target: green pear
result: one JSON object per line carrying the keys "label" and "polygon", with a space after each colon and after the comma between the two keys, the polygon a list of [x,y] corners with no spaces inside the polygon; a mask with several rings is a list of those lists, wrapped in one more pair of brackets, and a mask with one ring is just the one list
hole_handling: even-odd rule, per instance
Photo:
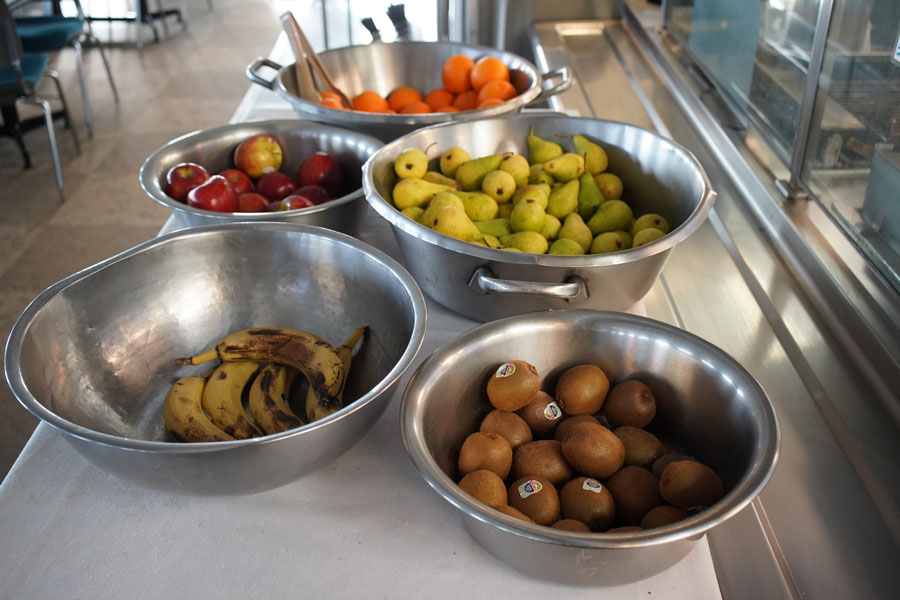
{"label": "green pear", "polygon": [[553,242],[546,253],[553,255],[584,255],[585,251],[581,244],[569,238],[562,238]]}
{"label": "green pear", "polygon": [[510,174],[514,178],[516,188],[520,188],[528,183],[530,172],[530,166],[527,159],[523,156],[519,154],[509,152],[504,154],[500,164],[498,168]]}
{"label": "green pear", "polygon": [[484,234],[484,242],[486,246],[490,248],[497,249],[501,247],[498,237],[490,234]]}
{"label": "green pear", "polygon": [[539,232],[543,229],[545,217],[545,210],[539,203],[533,200],[523,200],[514,205],[509,218],[510,224],[513,232],[530,231]]}
{"label": "green pear", "polygon": [[537,201],[546,209],[548,202],[551,189],[549,185],[545,184],[529,184],[517,190],[513,196],[513,204],[517,203],[522,200],[528,199],[532,199]]}
{"label": "green pear", "polygon": [[427,171],[428,165],[428,160],[426,154],[422,151],[418,149],[409,149],[400,153],[394,162],[394,171],[399,177],[404,179],[411,178],[422,178]]}
{"label": "green pear", "polygon": [[455,206],[446,206],[440,210],[434,220],[432,229],[441,233],[466,242],[483,241],[483,234],[468,217],[463,209]]}
{"label": "green pear", "polygon": [[608,166],[608,157],[606,151],[598,144],[580,134],[576,134],[572,136],[575,153],[584,157],[586,171],[593,175],[603,172]]}
{"label": "green pear", "polygon": [[663,231],[652,227],[648,227],[640,230],[634,235],[632,247],[638,247],[656,240],[666,235]]}
{"label": "green pear", "polygon": [[569,214],[577,210],[578,206],[579,186],[579,181],[575,179],[564,184],[556,190],[551,192],[548,201],[546,212],[560,219],[564,219]]}
{"label": "green pear", "polygon": [[479,191],[467,192],[463,191],[453,190],[450,192],[462,200],[464,208],[469,218],[475,221],[479,221],[492,219],[496,217],[498,209],[498,205],[496,201],[488,195]]}
{"label": "green pear", "polygon": [[498,238],[503,235],[507,235],[513,232],[509,220],[505,218],[494,218],[494,219],[482,221],[475,221],[475,225],[486,235],[491,235]]}
{"label": "green pear", "polygon": [[428,204],[422,215],[419,217],[418,222],[428,227],[432,227],[434,220],[441,209],[447,206],[455,206],[464,210],[464,205],[462,200],[458,196],[448,191],[437,194]]}
{"label": "green pear", "polygon": [[592,175],[586,171],[579,179],[580,184],[578,202],[578,212],[584,220],[588,220],[594,213],[598,206],[606,200],[596,183]]}
{"label": "green pear", "polygon": [[439,163],[440,169],[443,174],[448,177],[455,178],[456,173],[460,165],[472,159],[467,151],[460,147],[456,146],[449,149],[440,156]]}
{"label": "green pear", "polygon": [[558,157],[563,154],[563,149],[558,143],[540,138],[534,134],[534,127],[531,126],[527,139],[527,144],[529,152],[529,162],[532,164],[545,163]]}
{"label": "green pear", "polygon": [[408,178],[406,179],[401,179],[394,187],[392,191],[392,198],[395,206],[401,210],[414,206],[423,206],[429,202],[434,196],[441,192],[453,189],[443,185],[431,183],[417,178]]}
{"label": "green pear", "polygon": [[403,214],[414,221],[418,221],[419,219],[426,210],[421,207],[415,206],[411,206],[399,211]]}
{"label": "green pear", "polygon": [[623,230],[615,230],[609,233],[615,234],[621,239],[623,248],[631,248],[633,245],[633,238],[632,234],[627,231]]}
{"label": "green pear", "polygon": [[646,213],[635,219],[631,228],[631,234],[635,236],[640,230],[651,227],[655,228],[667,234],[670,230],[669,225],[665,218],[658,214],[652,213]]}
{"label": "green pear", "polygon": [[582,253],[587,252],[591,246],[593,239],[591,231],[582,218],[576,211],[567,216],[557,236],[560,239],[569,239],[578,243],[582,249]]}
{"label": "green pear", "polygon": [[517,187],[516,181],[510,173],[504,170],[498,169],[487,174],[483,179],[481,188],[483,192],[493,198],[497,203],[501,203],[509,201],[515,192]]}
{"label": "green pear", "polygon": [[621,237],[617,235],[617,232],[610,231],[599,234],[593,240],[588,251],[592,254],[603,254],[626,249],[630,247],[624,244]]}
{"label": "green pear", "polygon": [[502,218],[509,219],[513,208],[513,203],[503,203],[498,205],[498,209],[497,218]]}
{"label": "green pear", "polygon": [[521,231],[499,238],[504,248],[514,248],[527,253],[542,254],[546,253],[549,247],[549,243],[546,238],[539,233],[534,231]]}
{"label": "green pear", "polygon": [[529,175],[528,184],[553,184],[555,180],[553,176],[543,170],[543,163],[531,165]]}
{"label": "green pear", "polygon": [[553,215],[547,214],[545,216],[544,224],[540,232],[543,236],[549,240],[552,240],[557,238],[562,225],[561,221]]}
{"label": "green pear", "polygon": [[455,179],[448,177],[437,171],[427,171],[422,177],[423,180],[430,182],[448,186],[459,190],[459,186]]}
{"label": "green pear", "polygon": [[543,164],[543,170],[551,175],[558,181],[566,182],[578,179],[585,170],[584,161],[583,157],[573,153],[565,153],[559,157]]}
{"label": "green pear", "polygon": [[627,230],[630,226],[633,216],[631,208],[624,202],[620,200],[608,200],[599,206],[592,217],[588,220],[587,224],[594,236],[604,232],[618,230]]}
{"label": "green pear", "polygon": [[503,247],[502,245],[500,249],[505,251],[512,252],[516,252],[520,253],[523,251],[519,249],[514,247]]}
{"label": "green pear", "polygon": [[620,199],[623,192],[623,184],[621,180],[617,175],[610,173],[602,173],[595,175],[595,181],[598,187],[601,191],[606,199]]}
{"label": "green pear", "polygon": [[462,190],[469,191],[480,190],[483,180],[487,174],[497,169],[502,158],[501,153],[469,160],[460,165],[456,172],[455,178]]}

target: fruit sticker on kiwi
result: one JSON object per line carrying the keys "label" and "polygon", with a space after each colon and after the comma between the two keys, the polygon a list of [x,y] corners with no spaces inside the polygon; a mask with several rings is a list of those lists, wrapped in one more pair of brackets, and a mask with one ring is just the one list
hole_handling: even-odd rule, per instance
{"label": "fruit sticker on kiwi", "polygon": [[598,481],[594,479],[588,478],[584,481],[582,487],[584,490],[589,491],[596,493],[601,493],[603,488],[602,484]]}
{"label": "fruit sticker on kiwi", "polygon": [[515,364],[509,363],[505,363],[498,368],[495,374],[495,377],[500,378],[508,377],[514,374],[516,370]]}
{"label": "fruit sticker on kiwi", "polygon": [[562,413],[561,409],[556,402],[550,402],[544,409],[543,414],[545,418],[552,421],[558,419],[562,417]]}
{"label": "fruit sticker on kiwi", "polygon": [[524,499],[531,495],[535,494],[541,491],[543,486],[539,481],[535,480],[529,480],[524,482],[517,488],[520,496]]}

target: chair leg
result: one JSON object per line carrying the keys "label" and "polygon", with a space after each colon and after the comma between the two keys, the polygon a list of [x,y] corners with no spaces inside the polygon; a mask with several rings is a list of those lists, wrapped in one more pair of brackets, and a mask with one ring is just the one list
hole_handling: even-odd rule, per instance
{"label": "chair leg", "polygon": [[83,54],[83,48],[80,40],[73,40],[72,45],[75,51],[76,59],[76,68],[81,89],[81,93],[83,106],[83,110],[85,123],[89,137],[93,136],[93,128],[91,111],[86,79],[84,71]]}
{"label": "chair leg", "polygon": [[168,26],[167,21],[163,8],[161,0],[156,0],[157,9],[160,19],[162,23],[163,33],[165,38],[169,38],[170,34]]}
{"label": "chair leg", "polygon": [[74,127],[71,124],[71,116],[58,74],[56,71],[46,71],[45,75],[53,80],[63,109],[64,116],[75,145],[76,150],[76,154],[80,155],[81,153],[80,145],[78,137]]}
{"label": "chair leg", "polygon": [[31,158],[25,143],[23,134],[18,114],[14,105],[3,105],[0,109],[0,113],[3,119],[5,129],[15,140],[20,149],[24,162],[24,168],[28,169],[32,168]]}
{"label": "chair leg", "polygon": [[40,107],[43,114],[47,130],[54,170],[61,203],[64,201],[64,188],[62,168],[60,163],[53,121],[52,109],[48,101],[43,99],[31,96],[24,96],[19,98],[20,101]]}
{"label": "chair leg", "polygon": [[108,60],[102,42],[89,31],[87,34],[87,39],[98,48],[113,94],[115,102],[119,104],[119,97]]}

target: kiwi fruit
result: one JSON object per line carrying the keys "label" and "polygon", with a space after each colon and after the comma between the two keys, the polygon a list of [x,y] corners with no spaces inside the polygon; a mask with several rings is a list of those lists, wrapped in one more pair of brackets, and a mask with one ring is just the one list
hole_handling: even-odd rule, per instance
{"label": "kiwi fruit", "polygon": [[568,482],[559,492],[561,516],[565,519],[573,519],[583,522],[593,531],[604,531],[610,527],[614,521],[616,510],[614,499],[609,490],[598,481],[594,479],[585,477],[578,477]]}
{"label": "kiwi fruit", "polygon": [[508,442],[513,450],[525,443],[532,441],[533,438],[531,430],[528,425],[520,416],[513,412],[496,409],[487,414],[480,424],[479,432],[488,433],[495,433],[505,438]]}
{"label": "kiwi fruit", "polygon": [[656,402],[651,390],[639,380],[634,379],[620,382],[610,390],[602,411],[613,429],[625,425],[640,428],[644,428],[652,421],[656,413]]}
{"label": "kiwi fruit", "polygon": [[552,525],[553,528],[567,531],[588,533],[592,530],[584,523],[574,519],[563,519],[556,522]]}
{"label": "kiwi fruit", "polygon": [[690,516],[687,512],[679,508],[668,505],[660,505],[653,508],[645,514],[640,523],[641,527],[645,529],[650,529],[660,527],[683,520]]}
{"label": "kiwi fruit", "polygon": [[624,466],[605,482],[615,502],[617,520],[623,523],[631,525],[638,525],[649,510],[664,503],[660,493],[660,487],[659,480],[649,470],[635,466]]}
{"label": "kiwi fruit", "polygon": [[535,477],[523,477],[514,481],[508,491],[509,505],[530,517],[537,524],[549,526],[560,519],[560,508],[559,497],[556,489],[549,480]]}
{"label": "kiwi fruit", "polygon": [[554,439],[561,442],[565,435],[571,427],[578,423],[587,421],[594,423],[601,424],[598,419],[591,415],[577,415],[569,417],[564,417],[557,426],[554,431]]}
{"label": "kiwi fruit", "polygon": [[507,479],[512,463],[513,452],[507,440],[498,434],[492,433],[476,432],[469,435],[464,441],[459,453],[458,464],[460,475],[464,476],[471,472],[481,469],[486,469],[492,471],[502,479]]}
{"label": "kiwi fruit", "polygon": [[528,523],[534,524],[535,522],[533,519],[519,510],[508,505],[502,505],[493,508],[509,516],[519,519]]}
{"label": "kiwi fruit", "polygon": [[717,474],[709,467],[697,461],[674,461],[665,467],[659,480],[659,491],[662,497],[669,503],[677,507],[687,510],[699,506],[708,507],[720,499],[724,494],[723,484]]}
{"label": "kiwi fruit", "polygon": [[657,459],[665,453],[665,448],[661,441],[653,434],[642,429],[626,425],[614,429],[613,433],[623,442],[625,449],[625,465],[634,465],[649,469]]}
{"label": "kiwi fruit", "polygon": [[567,432],[561,443],[562,454],[575,471],[597,479],[602,479],[608,477],[620,469],[624,462],[625,456],[625,450],[622,441],[610,430],[597,423],[583,422],[575,425]]}
{"label": "kiwi fruit", "polygon": [[652,466],[651,470],[657,477],[661,477],[665,467],[672,462],[684,460],[695,460],[694,458],[689,456],[675,453],[667,453],[655,460]]}
{"label": "kiwi fruit", "polygon": [[494,472],[484,469],[480,469],[469,473],[462,478],[459,483],[459,487],[464,491],[478,500],[489,506],[494,507],[508,504],[507,490],[504,481]]}
{"label": "kiwi fruit", "polygon": [[531,430],[533,437],[538,439],[551,437],[563,417],[562,410],[552,397],[544,391],[538,391],[534,396],[529,404],[520,409],[516,412],[525,422]]}
{"label": "kiwi fruit", "polygon": [[632,532],[643,531],[643,528],[638,526],[622,526],[607,530],[607,533],[623,533]]}
{"label": "kiwi fruit", "polygon": [[568,415],[590,414],[599,411],[603,406],[610,387],[609,381],[604,371],[596,365],[586,364],[569,368],[562,374],[557,382],[555,390],[557,400],[564,412]]}
{"label": "kiwi fruit", "polygon": [[561,443],[554,440],[538,440],[524,444],[514,451],[512,466],[512,477],[517,479],[524,477],[535,477],[549,480],[555,486],[559,487],[571,479],[573,474],[571,467],[564,457],[561,450]]}
{"label": "kiwi fruit", "polygon": [[534,395],[540,390],[540,377],[535,367],[529,363],[521,360],[513,360],[499,366],[488,381],[486,389],[489,401],[497,409],[509,411],[516,411],[529,403]]}

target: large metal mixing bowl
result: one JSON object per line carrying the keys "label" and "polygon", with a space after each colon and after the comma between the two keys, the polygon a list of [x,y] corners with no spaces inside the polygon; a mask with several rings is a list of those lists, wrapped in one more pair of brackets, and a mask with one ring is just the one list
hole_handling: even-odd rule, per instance
{"label": "large metal mixing bowl", "polygon": [[[673,248],[694,233],[705,221],[716,196],[701,165],[690,152],[677,144],[643,128],[618,122],[562,116],[521,114],[481,120],[438,125],[422,129],[394,140],[373,154],[363,167],[363,189],[372,207],[391,224],[407,266],[427,294],[440,303],[471,318],[485,320],[548,308],[591,308],[599,310],[623,310],[635,304],[649,291]],[[404,216],[392,205],[391,192],[397,178],[392,164],[401,151],[414,147],[425,150],[435,170],[441,152],[458,145],[475,157],[511,151],[527,156],[526,136],[532,124],[537,136],[555,140],[557,135],[583,134],[601,142],[609,157],[608,172],[616,174],[624,181],[624,197],[636,215],[655,212],[664,216],[672,226],[671,233],[647,245],[606,255],[564,256],[513,253],[466,243],[434,231]]]}
{"label": "large metal mixing bowl", "polygon": [[[406,449],[427,483],[459,510],[471,535],[494,555],[527,575],[572,584],[611,586],[636,581],[663,571],[683,558],[706,532],[746,507],[762,491],[774,468],[781,439],[775,412],[763,389],[745,369],[723,351],[689,333],[657,321],[627,314],[574,309],[526,314],[487,323],[466,332],[434,352],[416,369],[405,391],[401,407],[401,428]],[[497,366],[515,358],[528,361],[538,369],[545,391],[552,394],[559,375],[570,366],[587,363],[599,365],[614,383],[627,378],[639,378],[651,388],[657,401],[657,414],[650,427],[661,439],[678,442],[683,450],[713,468],[720,476],[727,491],[723,499],[688,519],[665,527],[633,533],[573,533],[525,523],[480,503],[457,487],[457,457],[463,440],[474,431],[491,407],[485,395],[485,384]]]}
{"label": "large metal mixing bowl", "polygon": [[[333,109],[302,99],[298,92],[294,63],[284,66],[264,58],[259,58],[246,67],[246,75],[252,81],[275,92],[290,103],[301,118],[334,123],[373,135],[387,142],[420,127],[449,121],[486,117],[517,112],[527,105],[541,102],[570,88],[573,82],[571,72],[565,67],[542,75],[533,63],[512,52],[487,47],[450,42],[402,41],[345,47],[324,51],[319,56],[337,86],[351,98],[365,90],[372,90],[386,97],[393,90],[402,86],[412,86],[424,95],[433,89],[443,87],[440,70],[445,60],[457,54],[463,54],[475,60],[484,56],[498,57],[510,70],[510,80],[519,93],[512,99],[491,107],[457,113],[403,114],[385,114]],[[261,73],[265,69],[274,69],[277,74],[269,80]]]}
{"label": "large metal mixing bowl", "polygon": [[[149,156],[142,165],[139,176],[142,187],[149,196],[172,211],[177,221],[184,227],[228,223],[238,221],[281,221],[320,226],[354,235],[358,234],[368,209],[360,187],[360,169],[365,160],[383,144],[378,139],[358,132],[316,122],[293,120],[270,120],[225,125],[193,132],[172,140]],[[320,150],[326,152],[338,162],[343,177],[342,196],[317,206],[281,212],[247,213],[223,213],[195,208],[172,199],[164,192],[165,176],[171,167],[182,162],[194,162],[203,166],[213,174],[232,167],[234,150],[241,141],[260,133],[272,135],[280,142],[284,151],[284,161],[280,170],[296,179],[299,167],[303,160]]]}
{"label": "large metal mixing bowl", "polygon": [[[5,358],[6,378],[14,394],[29,411],[61,432],[81,454],[118,476],[145,485],[178,493],[231,494],[256,492],[284,485],[330,462],[361,439],[381,415],[392,396],[392,388],[419,351],[425,332],[425,300],[411,276],[392,258],[351,237],[321,228],[283,223],[238,223],[187,229],[151,240],[54,284],[35,299],[15,323],[7,344]],[[245,440],[188,444],[169,441],[162,420],[162,402],[171,384],[180,376],[205,374],[211,366],[181,367],[173,359],[206,350],[230,331],[261,325],[309,330],[338,345],[363,323],[370,327],[353,360],[345,393],[346,407],[326,418],[287,432]]]}

